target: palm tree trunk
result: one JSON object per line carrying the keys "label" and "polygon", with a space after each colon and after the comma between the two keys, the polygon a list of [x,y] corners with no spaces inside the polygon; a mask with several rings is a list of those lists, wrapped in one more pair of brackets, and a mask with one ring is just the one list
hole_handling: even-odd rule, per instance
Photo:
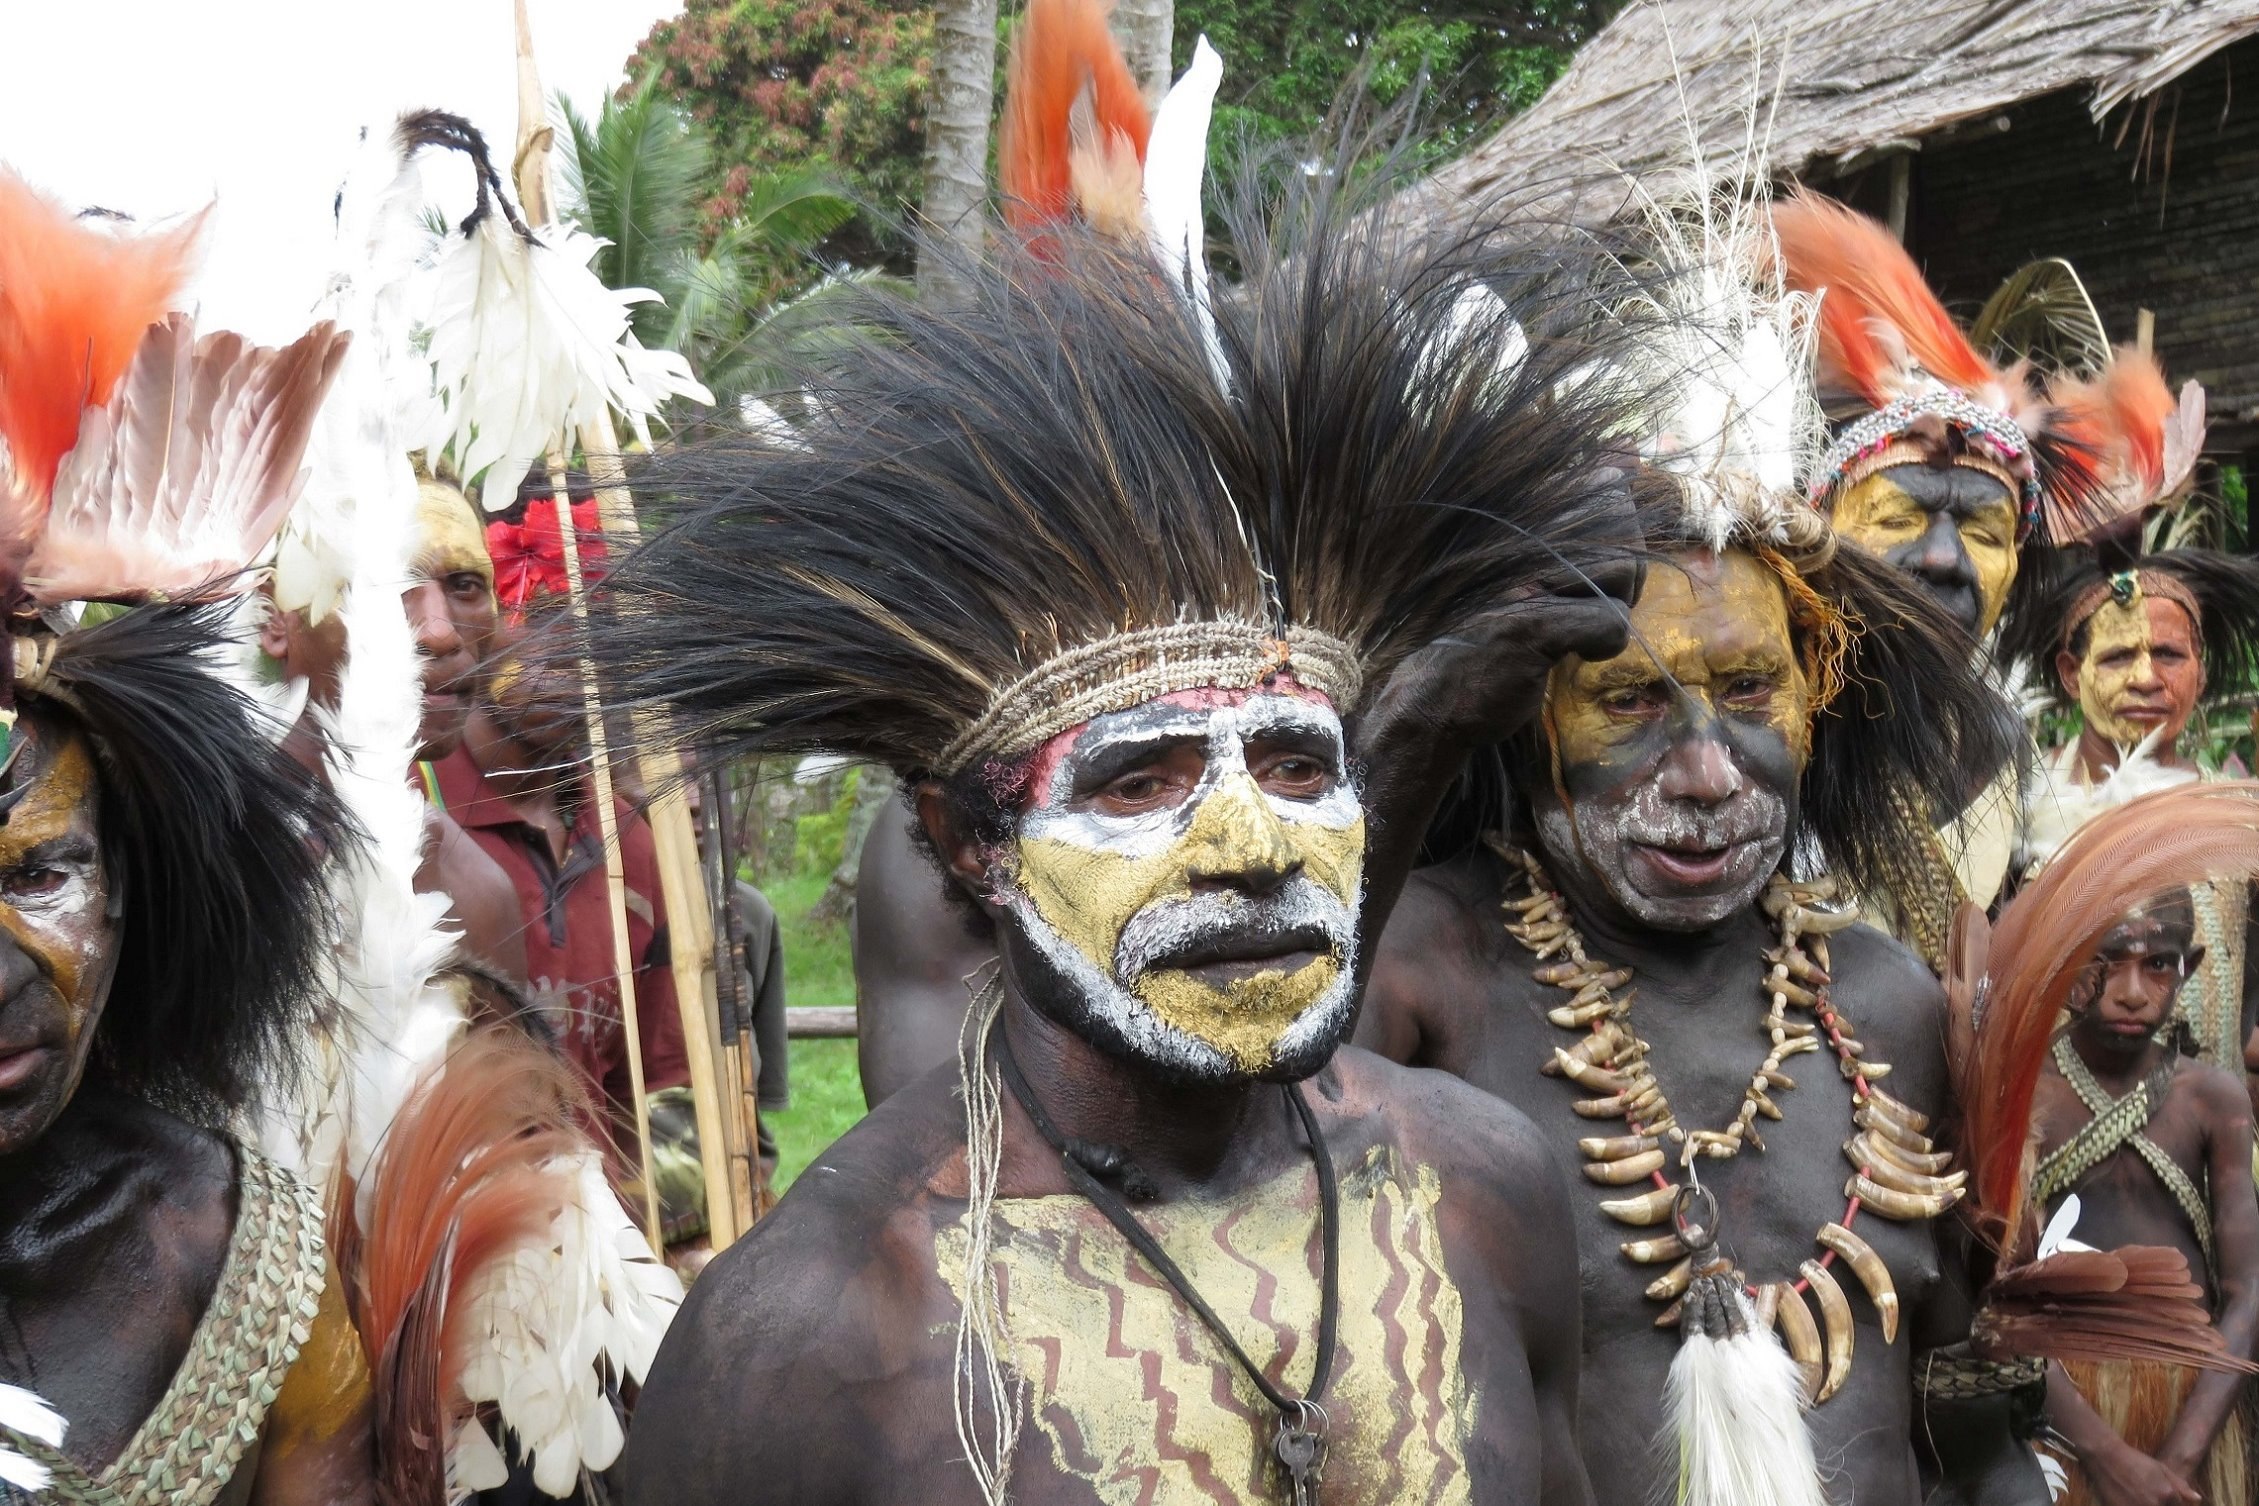
{"label": "palm tree trunk", "polygon": [[[976,253],[982,244],[987,189],[987,161],[997,44],[998,0],[942,0],[937,9],[933,90],[927,118],[923,216],[938,233]],[[929,293],[947,284],[945,271],[923,258],[916,271],[920,293]]]}
{"label": "palm tree trunk", "polygon": [[1116,0],[1110,24],[1149,107],[1158,105],[1171,81],[1173,33],[1173,0]]}

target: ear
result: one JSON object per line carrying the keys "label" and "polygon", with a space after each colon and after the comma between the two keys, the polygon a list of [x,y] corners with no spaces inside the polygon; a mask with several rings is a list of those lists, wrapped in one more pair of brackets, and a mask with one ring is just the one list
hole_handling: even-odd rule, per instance
{"label": "ear", "polygon": [[914,799],[918,820],[949,875],[979,901],[988,899],[988,862],[982,845],[966,828],[940,781],[926,780],[919,783]]}
{"label": "ear", "polygon": [[2057,652],[2054,663],[2058,680],[2066,696],[2075,701],[2079,694],[2078,678],[2081,661],[2080,657],[2067,650]]}
{"label": "ear", "polygon": [[259,650],[268,657],[285,666],[289,665],[291,639],[289,614],[268,596],[260,621],[257,643]]}

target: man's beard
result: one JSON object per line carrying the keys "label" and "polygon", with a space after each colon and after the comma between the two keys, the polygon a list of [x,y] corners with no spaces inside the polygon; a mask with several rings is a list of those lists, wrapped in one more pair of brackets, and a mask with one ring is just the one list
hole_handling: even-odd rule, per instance
{"label": "man's beard", "polygon": [[[1785,797],[1744,774],[1741,789],[1724,802],[1709,806],[1664,798],[1652,776],[1621,797],[1579,801],[1568,811],[1552,801],[1540,802],[1535,816],[1541,844],[1553,865],[1574,865],[1589,872],[1634,920],[1659,930],[1687,932],[1709,929],[1750,904],[1781,860],[1786,847],[1789,812]],[[1634,882],[1635,849],[1644,845],[1670,850],[1735,848],[1720,876],[1691,893],[1657,893]]]}
{"label": "man's beard", "polygon": [[[1297,1081],[1312,1075],[1331,1059],[1352,1023],[1355,1001],[1356,911],[1324,886],[1304,874],[1259,899],[1227,893],[1198,894],[1157,901],[1132,915],[1117,942],[1114,969],[1105,972],[1049,923],[1016,884],[1000,884],[995,892],[1007,903],[1003,939],[1029,1000],[1037,1009],[1106,1053],[1147,1067],[1168,1080],[1216,1084],[1237,1080]],[[1335,963],[1335,979],[1293,1017],[1271,1045],[1268,1063],[1251,1071],[1224,1048],[1163,1017],[1133,990],[1141,977],[1176,960],[1238,943],[1259,947],[1283,940],[1304,941]]]}

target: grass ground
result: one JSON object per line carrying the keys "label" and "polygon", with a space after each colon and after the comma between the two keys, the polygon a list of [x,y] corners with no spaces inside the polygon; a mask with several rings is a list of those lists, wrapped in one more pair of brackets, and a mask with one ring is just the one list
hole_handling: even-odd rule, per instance
{"label": "grass ground", "polygon": [[[864,1106],[854,1039],[793,1040],[790,1047],[792,1107],[771,1117],[771,1129],[778,1143],[777,1191],[782,1192],[808,1163],[863,1116]],[[761,881],[762,889],[778,912],[785,962],[789,1006],[852,1006],[855,996],[849,941],[844,926],[811,921],[807,913],[823,892],[829,870],[774,876]]]}

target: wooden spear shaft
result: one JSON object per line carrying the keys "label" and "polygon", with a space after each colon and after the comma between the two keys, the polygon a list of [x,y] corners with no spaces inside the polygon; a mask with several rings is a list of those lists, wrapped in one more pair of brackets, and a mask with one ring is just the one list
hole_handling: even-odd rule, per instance
{"label": "wooden spear shaft", "polygon": [[[717,1253],[750,1228],[757,1212],[750,1171],[757,1131],[734,1088],[742,1072],[738,1043],[724,1038],[718,1015],[718,976],[706,875],[699,860],[683,786],[682,765],[658,713],[638,713],[637,723],[645,785],[655,795],[649,813],[669,921],[669,936],[685,1039],[706,1190],[711,1247]],[[615,436],[608,415],[584,423],[578,436],[596,487],[598,514],[605,532],[625,549],[640,536],[632,497],[626,488]],[[726,878],[717,898],[728,903]]]}
{"label": "wooden spear shaft", "polygon": [[[646,1234],[655,1255],[664,1257],[664,1237],[659,1215],[632,956],[625,899],[624,859],[618,833],[608,740],[592,659],[583,651],[578,663],[591,748],[592,778],[604,861],[614,953],[614,969],[620,1004],[630,1079]],[[549,479],[557,517],[571,609],[577,629],[585,635],[589,622],[583,572],[562,455],[553,454],[548,461]]]}

